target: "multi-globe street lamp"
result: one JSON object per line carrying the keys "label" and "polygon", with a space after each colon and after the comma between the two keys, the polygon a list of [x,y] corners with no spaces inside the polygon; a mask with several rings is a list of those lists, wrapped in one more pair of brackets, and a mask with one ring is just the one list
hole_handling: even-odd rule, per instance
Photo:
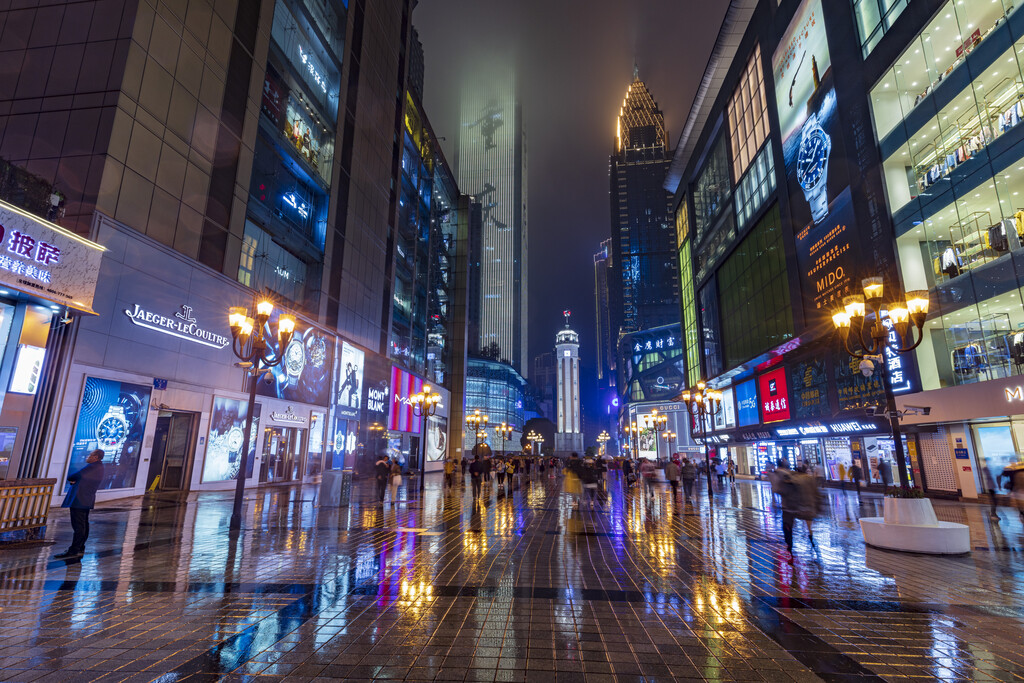
{"label": "multi-globe street lamp", "polygon": [[507,440],[511,435],[513,427],[503,422],[499,425],[495,425],[494,428],[496,434],[501,436],[502,442],[502,446],[501,453],[503,457],[505,454],[505,444]]}
{"label": "multi-globe street lamp", "polygon": [[533,446],[532,450],[536,456],[543,456],[543,447],[544,437],[538,433],[531,432],[531,435],[527,436],[531,441]]}
{"label": "multi-globe street lamp", "polygon": [[466,417],[466,422],[474,431],[476,435],[476,439],[474,447],[474,456],[480,443],[481,438],[486,438],[486,432],[484,431],[489,420],[489,416],[481,413],[478,409]]}
{"label": "multi-globe street lamp", "polygon": [[[862,372],[870,376],[876,365],[881,365],[881,382],[885,395],[886,405],[885,414],[890,422],[901,488],[910,488],[899,420],[900,414],[897,408],[889,376],[889,359],[914,350],[923,340],[923,328],[929,308],[929,293],[924,290],[908,291],[904,297],[897,296],[894,302],[887,305],[883,304],[884,282],[880,276],[862,279],[863,294],[845,296],[843,309],[834,313],[831,318],[843,341],[844,349],[851,356],[862,360]],[[850,342],[850,331],[854,331],[855,339],[852,346]],[[867,307],[874,318],[867,322]]]}
{"label": "multi-globe street lamp", "polygon": [[708,388],[704,381],[697,382],[695,391],[684,391],[680,397],[689,412],[699,424],[702,444],[704,448],[707,472],[707,484],[710,504],[713,494],[713,489],[711,479],[711,462],[706,440],[706,426],[708,419],[718,415],[722,410],[722,402],[723,396],[722,392]]}
{"label": "multi-globe street lamp", "polygon": [[627,425],[623,430],[628,442],[631,453],[631,459],[639,459],[639,436],[642,429],[634,422]]}
{"label": "multi-globe street lamp", "polygon": [[598,435],[597,440],[599,443],[599,455],[605,455],[606,451],[606,444],[611,438],[607,431],[604,430]]}
{"label": "multi-globe street lamp", "polygon": [[672,448],[672,443],[676,438],[676,433],[672,431],[665,431],[662,435],[666,440],[668,448],[668,458],[671,459],[673,451]]}
{"label": "multi-globe street lamp", "polygon": [[251,315],[247,307],[235,306],[229,308],[229,324],[232,335],[232,350],[240,362],[236,364],[245,370],[250,379],[247,416],[238,471],[230,525],[231,530],[240,530],[242,519],[242,504],[255,407],[257,386],[262,372],[280,364],[283,359],[283,350],[288,347],[295,330],[295,317],[289,314],[279,315],[277,323],[277,353],[271,349],[270,341],[273,337],[267,326],[275,307],[266,297],[255,305],[255,315]]}
{"label": "multi-globe street lamp", "polygon": [[422,433],[420,479],[419,486],[421,493],[424,489],[425,483],[426,451],[426,444],[428,436],[427,425],[427,418],[434,416],[441,399],[441,395],[431,389],[430,385],[424,384],[421,391],[411,396],[410,400],[414,415],[422,418],[421,425]]}

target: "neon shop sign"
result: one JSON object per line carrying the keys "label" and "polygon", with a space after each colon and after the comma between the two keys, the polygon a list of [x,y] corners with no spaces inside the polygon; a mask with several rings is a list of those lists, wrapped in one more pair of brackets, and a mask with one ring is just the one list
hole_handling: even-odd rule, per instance
{"label": "neon shop sign", "polygon": [[304,202],[293,192],[287,192],[282,198],[284,202],[298,213],[301,218],[306,219],[310,216],[309,206]]}
{"label": "neon shop sign", "polygon": [[315,63],[311,55],[300,46],[298,48],[301,62],[306,68],[309,75],[315,84],[319,86],[326,95],[327,92],[327,84],[325,76],[316,68]]}
{"label": "neon shop sign", "polygon": [[173,317],[164,316],[145,309],[136,303],[133,309],[125,309],[124,313],[131,321],[135,325],[157,332],[217,349],[222,349],[230,343],[230,339],[225,336],[200,327],[193,315],[193,308],[183,304]]}
{"label": "neon shop sign", "polygon": [[59,247],[37,239],[20,230],[11,230],[9,238],[5,241],[6,229],[0,224],[0,242],[6,246],[6,250],[16,258],[0,253],[0,269],[38,281],[45,284],[51,284],[51,274],[47,267],[56,265],[60,263],[61,251]]}
{"label": "neon shop sign", "polygon": [[675,348],[680,340],[674,335],[669,335],[666,337],[655,339],[649,339],[644,342],[637,341],[634,345],[633,351],[638,354],[648,351],[655,351],[670,348]]}

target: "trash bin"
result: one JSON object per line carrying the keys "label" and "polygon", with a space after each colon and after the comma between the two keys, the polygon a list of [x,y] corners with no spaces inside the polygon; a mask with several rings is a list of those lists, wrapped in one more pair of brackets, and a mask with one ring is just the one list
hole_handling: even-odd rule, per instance
{"label": "trash bin", "polygon": [[344,470],[328,470],[323,473],[321,481],[319,503],[321,507],[339,507],[348,506],[350,502],[352,481],[352,469]]}

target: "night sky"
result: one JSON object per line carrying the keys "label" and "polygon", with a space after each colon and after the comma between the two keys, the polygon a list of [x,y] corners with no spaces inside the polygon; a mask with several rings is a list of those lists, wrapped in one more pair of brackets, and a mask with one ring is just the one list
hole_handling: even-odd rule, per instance
{"label": "night sky", "polygon": [[584,372],[595,365],[593,258],[600,242],[610,236],[608,158],[614,141],[616,117],[632,77],[634,56],[645,81],[665,115],[670,140],[675,146],[728,4],[725,0],[501,0],[421,0],[412,17],[425,51],[425,110],[450,162],[455,165],[458,129],[458,78],[460,62],[510,43],[519,48],[522,73],[524,120],[527,135],[529,219],[529,328],[530,358],[553,347],[555,333],[563,323],[561,311],[568,306],[573,312],[573,326],[580,334]]}

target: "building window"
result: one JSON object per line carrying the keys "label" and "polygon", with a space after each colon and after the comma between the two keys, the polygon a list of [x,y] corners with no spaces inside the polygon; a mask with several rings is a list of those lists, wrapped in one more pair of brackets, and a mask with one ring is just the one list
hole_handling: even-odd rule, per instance
{"label": "building window", "polygon": [[779,210],[777,203],[740,243],[718,271],[720,290],[721,311],[727,311],[721,322],[725,369],[730,369],[781,343],[792,336],[793,322]]}
{"label": "building window", "polygon": [[694,220],[696,244],[702,242],[714,222],[728,205],[731,189],[731,184],[725,138],[723,136],[714,147],[704,167],[698,176],[693,193],[695,213]]}
{"label": "building window", "polygon": [[853,6],[857,28],[862,49],[862,56],[866,58],[903,11],[908,4],[910,0],[853,0]]}
{"label": "building window", "polygon": [[689,220],[687,199],[685,195],[677,208],[675,216],[675,223],[677,244],[677,248],[681,246],[686,240],[689,234]]}
{"label": "building window", "polygon": [[767,113],[762,64],[759,46],[756,46],[740,78],[737,86],[727,106],[727,112],[732,150],[732,165],[734,177],[738,178],[743,175],[760,146],[768,136],[769,125]]}
{"label": "building window", "polygon": [[307,264],[273,240],[269,234],[251,221],[246,220],[238,274],[238,282],[256,290],[267,288],[293,302],[303,302],[307,275]]}
{"label": "building window", "polygon": [[738,184],[734,197],[737,225],[742,230],[746,223],[768,200],[776,188],[772,144],[769,142],[755,159],[749,171]]}
{"label": "building window", "polygon": [[693,272],[689,245],[688,241],[683,243],[679,250],[680,272],[680,297],[682,313],[683,336],[685,347],[688,386],[694,386],[701,378],[701,369],[699,353],[699,336],[697,330]]}

